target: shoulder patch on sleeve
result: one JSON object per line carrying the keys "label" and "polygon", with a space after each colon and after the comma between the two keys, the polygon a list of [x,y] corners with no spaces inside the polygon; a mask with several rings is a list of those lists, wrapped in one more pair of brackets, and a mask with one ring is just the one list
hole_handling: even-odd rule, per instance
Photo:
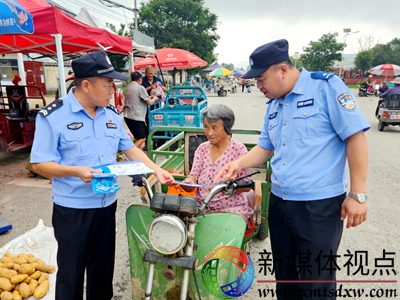
{"label": "shoulder patch on sleeve", "polygon": [[311,74],[311,78],[315,79],[319,79],[328,80],[334,76],[336,74],[324,72],[320,71],[316,72],[312,72]]}
{"label": "shoulder patch on sleeve", "polygon": [[49,104],[39,111],[39,114],[43,116],[44,117],[46,117],[56,110],[62,106],[63,106],[63,101],[62,99],[58,99]]}
{"label": "shoulder patch on sleeve", "polygon": [[342,92],[336,99],[336,100],[342,109],[347,110],[355,110],[356,106],[356,102],[355,102],[354,98],[350,92]]}
{"label": "shoulder patch on sleeve", "polygon": [[105,107],[111,110],[117,114],[119,115],[119,113],[117,109],[112,105],[110,104],[107,105],[109,106]]}

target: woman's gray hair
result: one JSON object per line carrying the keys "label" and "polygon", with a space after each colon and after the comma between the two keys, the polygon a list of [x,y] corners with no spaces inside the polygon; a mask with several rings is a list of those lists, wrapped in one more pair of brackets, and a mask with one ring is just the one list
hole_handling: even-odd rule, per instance
{"label": "woman's gray hair", "polygon": [[145,67],[145,73],[149,70],[153,71],[154,73],[155,71],[155,70],[153,66],[149,65]]}
{"label": "woman's gray hair", "polygon": [[208,122],[213,123],[217,122],[218,120],[222,120],[223,125],[225,130],[227,134],[230,134],[235,121],[235,119],[234,112],[228,106],[221,104],[216,104],[207,108],[202,114],[203,120],[206,119]]}

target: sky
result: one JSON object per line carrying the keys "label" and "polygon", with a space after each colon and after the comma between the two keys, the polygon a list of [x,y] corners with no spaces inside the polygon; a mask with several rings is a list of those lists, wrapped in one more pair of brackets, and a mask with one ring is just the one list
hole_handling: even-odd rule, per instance
{"label": "sky", "polygon": [[[397,28],[400,2],[392,0],[385,0],[381,6],[379,1],[371,0],[337,0],[333,1],[321,0],[204,0],[204,6],[218,16],[218,28],[217,32],[220,37],[215,52],[218,56],[218,63],[232,63],[236,68],[247,67],[250,54],[259,46],[278,39],[284,38],[289,41],[289,54],[293,56],[296,52],[303,53],[303,48],[308,46],[311,41],[317,41],[324,34],[337,32],[338,34],[337,42],[346,42],[345,54],[356,53],[360,50],[360,43],[365,46],[365,39],[373,40],[372,46],[378,43],[384,44],[400,36],[400,32]],[[133,15],[130,11],[119,9],[112,9],[103,5],[97,0],[52,0],[77,13],[82,3],[100,21],[118,24],[132,21]],[[112,0],[128,7],[134,7],[134,0]],[[352,33],[344,38],[343,28],[350,28]],[[142,0],[137,0],[137,5],[140,6]]]}

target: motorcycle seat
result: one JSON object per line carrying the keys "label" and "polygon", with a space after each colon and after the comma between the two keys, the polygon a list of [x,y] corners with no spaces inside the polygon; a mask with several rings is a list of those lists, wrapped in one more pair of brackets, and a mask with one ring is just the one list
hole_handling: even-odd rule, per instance
{"label": "motorcycle seat", "polygon": [[174,214],[178,213],[188,217],[195,215],[197,212],[197,202],[195,198],[173,194],[155,193],[152,198],[150,202],[150,209],[156,212],[166,213],[174,213]]}

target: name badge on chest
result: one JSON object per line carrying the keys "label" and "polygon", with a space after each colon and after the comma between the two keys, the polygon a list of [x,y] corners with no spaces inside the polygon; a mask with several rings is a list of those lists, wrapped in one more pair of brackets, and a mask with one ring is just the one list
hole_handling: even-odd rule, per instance
{"label": "name badge on chest", "polygon": [[273,112],[275,113],[271,113],[269,116],[269,119],[273,119],[276,118],[277,114],[277,112]]}
{"label": "name badge on chest", "polygon": [[299,108],[303,107],[312,106],[314,105],[314,99],[310,99],[306,100],[297,102],[297,107]]}
{"label": "name badge on chest", "polygon": [[83,127],[83,123],[81,122],[74,122],[72,123],[67,125],[67,128],[71,130],[76,130],[82,127]]}
{"label": "name badge on chest", "polygon": [[110,129],[117,129],[117,125],[114,123],[106,123],[106,127]]}

